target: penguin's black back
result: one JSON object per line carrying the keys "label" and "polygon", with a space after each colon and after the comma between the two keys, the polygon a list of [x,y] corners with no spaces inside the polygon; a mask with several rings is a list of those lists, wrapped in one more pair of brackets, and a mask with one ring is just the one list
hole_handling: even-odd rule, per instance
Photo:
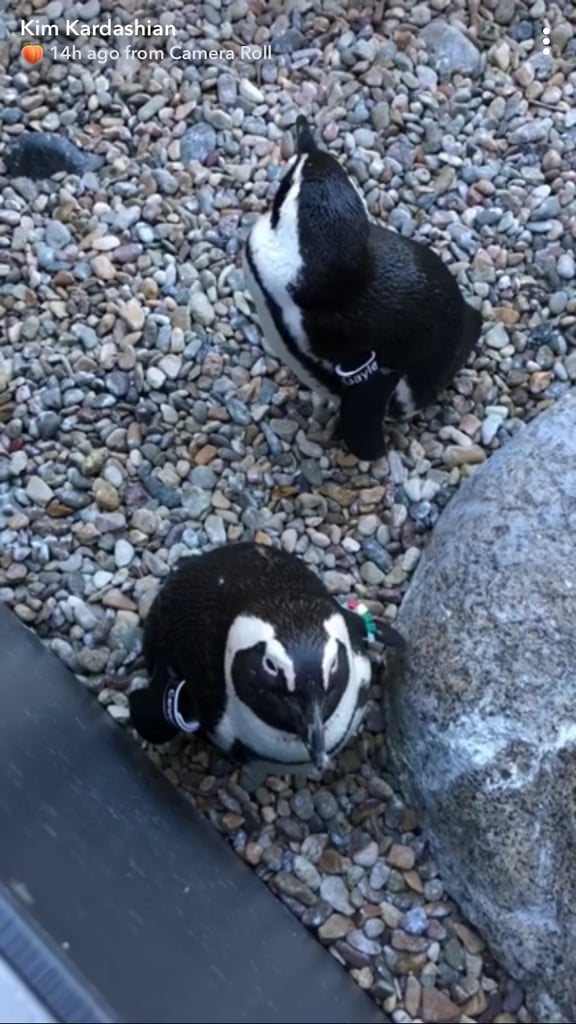
{"label": "penguin's black back", "polygon": [[274,624],[281,623],[284,630],[297,629],[310,620],[312,607],[322,602],[328,610],[334,602],[318,576],[299,559],[279,549],[248,542],[224,545],[202,554],[184,558],[165,580],[150,609],[144,626],[143,651],[148,675],[160,686],[164,685],[167,667],[179,679],[190,681],[189,695],[198,703],[188,709],[190,717],[197,716],[209,732],[215,725],[223,709],[224,691],[224,653],[228,631],[237,614],[248,612]]}
{"label": "penguin's black back", "polygon": [[380,365],[409,374],[411,382],[420,382],[424,387],[428,379],[433,389],[446,380],[464,363],[478,340],[481,324],[481,315],[464,300],[455,277],[437,254],[428,247],[378,225],[371,224],[362,260],[363,277],[348,293],[334,289],[330,305],[323,301],[323,284],[315,297],[315,264],[318,259],[318,244],[315,252],[303,253],[306,270],[306,290],[295,289],[295,301],[302,300],[304,326],[316,355],[333,361],[354,359],[355,355],[374,350],[380,355]]}

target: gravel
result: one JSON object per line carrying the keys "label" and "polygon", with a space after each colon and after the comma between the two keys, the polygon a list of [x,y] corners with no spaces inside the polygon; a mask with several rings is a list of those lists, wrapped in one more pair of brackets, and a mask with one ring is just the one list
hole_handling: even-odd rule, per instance
{"label": "gravel", "polygon": [[[0,12],[1,140],[11,174],[0,171],[0,302],[4,310],[0,368],[0,597],[69,665],[119,724],[128,724],[126,689],[141,680],[140,624],[162,579],[180,557],[209,545],[246,538],[280,544],[316,568],[334,594],[362,598],[373,612],[393,620],[430,530],[463,479],[576,381],[575,204],[576,195],[575,24],[567,0],[550,7],[552,52],[547,56],[539,43],[545,4],[487,0],[473,19],[464,0],[353,7],[340,0],[253,5],[242,0],[176,4],[170,12],[137,2],[129,14],[175,25],[181,46],[272,45],[272,59],[207,63],[121,57],[98,66],[48,58],[35,68],[22,65],[15,15]],[[249,792],[221,756],[199,740],[181,740],[148,754],[394,1021],[530,1021],[521,991],[503,972],[448,897],[417,821],[389,770],[377,684],[373,688],[365,734],[324,778],[275,778]],[[390,455],[374,465],[360,463],[330,442],[336,410],[301,389],[288,371],[265,353],[241,273],[240,244],[256,214],[267,207],[294,142],[289,130],[303,110],[360,183],[372,216],[440,251],[486,320],[482,348],[440,402],[412,423],[390,426]],[[51,155],[26,132],[54,133],[75,146]],[[51,174],[65,161],[77,175]],[[90,18],[100,14],[100,0],[90,0]],[[53,20],[63,5],[50,3]]]}

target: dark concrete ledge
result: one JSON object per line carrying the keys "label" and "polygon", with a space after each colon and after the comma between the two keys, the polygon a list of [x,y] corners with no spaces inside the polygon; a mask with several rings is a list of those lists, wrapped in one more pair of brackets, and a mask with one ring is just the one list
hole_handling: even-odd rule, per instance
{"label": "dark concrete ledge", "polygon": [[361,992],[346,973],[157,770],[127,734],[114,723],[65,666],[7,608],[0,607],[0,881],[11,898],[0,902],[0,952],[25,979],[55,1017],[66,1024],[114,1021],[166,1024],[249,1022],[253,1024],[378,1024],[385,1020],[368,996]]}

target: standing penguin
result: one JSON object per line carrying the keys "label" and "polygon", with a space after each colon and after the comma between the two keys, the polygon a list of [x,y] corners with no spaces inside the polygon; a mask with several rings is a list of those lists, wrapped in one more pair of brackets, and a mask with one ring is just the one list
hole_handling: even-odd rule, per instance
{"label": "standing penguin", "polygon": [[371,664],[365,647],[371,630],[382,643],[402,647],[405,641],[391,626],[377,624],[342,606],[330,595],[317,575],[297,557],[275,548],[242,541],[183,559],[161,587],[145,621],[143,649],[150,685],[129,695],[132,723],[143,738],[155,744],[169,741],[181,731],[193,732],[200,728],[224,752],[241,765],[259,761],[293,771],[312,763],[320,769],[356,734],[362,720],[371,680]]}
{"label": "standing penguin", "polygon": [[244,272],[269,348],[312,390],[324,389],[340,399],[340,433],[351,452],[361,459],[374,460],[385,454],[384,417],[406,417],[431,403],[468,359],[480,336],[481,315],[464,300],[453,274],[431,249],[371,222],[359,190],[335,158],[317,146],[304,116],[297,120],[297,150],[275,194],[271,210],[258,218],[251,230],[244,249]]}

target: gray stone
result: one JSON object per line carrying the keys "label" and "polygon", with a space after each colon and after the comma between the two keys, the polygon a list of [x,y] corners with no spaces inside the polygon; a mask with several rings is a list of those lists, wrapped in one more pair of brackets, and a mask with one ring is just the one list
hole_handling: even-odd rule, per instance
{"label": "gray stone", "polygon": [[475,77],[480,73],[482,64],[480,53],[474,44],[457,28],[439,19],[436,19],[422,29],[421,36],[427,47],[433,66],[438,72],[448,75],[459,72]]}
{"label": "gray stone", "polygon": [[135,553],[134,549],[131,543],[121,538],[116,541],[114,553],[115,562],[118,568],[128,567],[133,560]]}
{"label": "gray stone", "polygon": [[237,95],[237,83],[235,78],[232,74],[225,72],[218,77],[217,84],[218,100],[221,105],[226,106],[232,106],[236,103]]}
{"label": "gray stone", "polygon": [[508,140],[511,145],[521,145],[544,141],[547,137],[553,125],[552,118],[541,118],[543,119],[526,121],[509,133]]}
{"label": "gray stone", "polygon": [[275,54],[288,54],[303,47],[304,41],[302,33],[295,29],[288,29],[288,30],[272,39],[272,52]]}
{"label": "gray stone", "polygon": [[70,243],[72,237],[70,230],[66,225],[59,221],[55,220],[48,222],[46,229],[46,241],[48,245],[55,249],[59,249],[63,248]]}
{"label": "gray stone", "polygon": [[196,466],[190,474],[190,480],[193,485],[202,489],[211,491],[216,483],[216,476],[213,470],[207,466]]}
{"label": "gray stone", "polygon": [[36,421],[39,437],[43,440],[49,440],[54,438],[58,433],[61,423],[61,417],[56,413],[52,411],[46,411],[39,414]]}
{"label": "gray stone", "polygon": [[353,914],[353,908],[349,899],[348,890],[344,881],[339,876],[328,876],[322,879],[320,890],[320,894],[322,899],[337,911],[347,916]]}
{"label": "gray stone", "polygon": [[396,660],[386,691],[390,749],[405,792],[416,810],[447,889],[507,969],[527,990],[529,1007],[537,1020],[573,1021],[576,1013],[576,863],[574,859],[576,770],[576,633],[573,626],[576,616],[576,396],[569,395],[524,428],[461,486],[437,524],[394,623],[409,643],[406,660]]}
{"label": "gray stone", "polygon": [[204,123],[200,123],[195,125],[183,134],[180,145],[180,153],[183,164],[193,161],[204,162],[208,156],[216,147],[217,137],[215,129],[211,125]]}
{"label": "gray stone", "polygon": [[191,295],[190,300],[190,311],[194,319],[195,319],[204,326],[208,326],[213,323],[215,317],[215,313],[212,305],[206,295],[201,292],[196,292]]}

